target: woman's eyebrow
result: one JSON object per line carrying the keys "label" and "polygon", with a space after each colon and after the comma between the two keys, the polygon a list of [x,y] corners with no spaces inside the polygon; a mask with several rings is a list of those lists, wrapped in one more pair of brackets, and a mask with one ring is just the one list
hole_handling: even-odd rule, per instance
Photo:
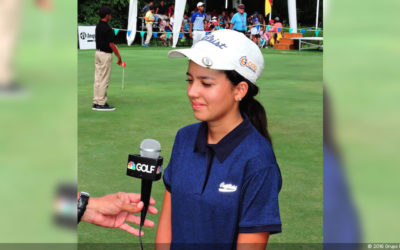
{"label": "woman's eyebrow", "polygon": [[[215,80],[215,78],[211,76],[205,75],[207,76],[199,76],[196,78],[203,79],[208,79]],[[192,77],[194,77],[188,72],[186,72],[186,75]]]}

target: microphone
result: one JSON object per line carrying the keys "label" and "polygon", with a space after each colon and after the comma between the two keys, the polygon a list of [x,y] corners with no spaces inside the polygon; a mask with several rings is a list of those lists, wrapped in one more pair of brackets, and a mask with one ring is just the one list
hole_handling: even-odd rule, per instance
{"label": "microphone", "polygon": [[161,150],[161,146],[159,142],[155,140],[151,139],[146,139],[141,142],[140,149],[140,155],[134,154],[129,154],[128,158],[128,162],[127,175],[133,177],[142,179],[141,188],[141,201],[145,204],[141,212],[141,217],[140,226],[143,226],[149,205],[150,197],[152,186],[152,181],[157,181],[161,179],[163,158],[160,155]]}

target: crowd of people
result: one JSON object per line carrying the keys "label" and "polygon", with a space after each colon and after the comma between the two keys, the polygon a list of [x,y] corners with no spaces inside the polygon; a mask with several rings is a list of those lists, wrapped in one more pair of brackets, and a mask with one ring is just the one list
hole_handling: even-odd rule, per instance
{"label": "crowd of people", "polygon": [[[202,2],[198,2],[195,10],[190,13],[185,13],[182,22],[180,32],[184,34],[180,36],[181,42],[191,37],[194,44],[207,34],[207,33],[222,29],[233,29],[246,35],[261,48],[266,48],[274,45],[282,32],[282,24],[278,16],[268,21],[261,13],[255,12],[251,15],[247,15],[244,4],[238,5],[236,13],[233,11],[229,12],[225,10],[219,13],[215,10],[211,11],[205,11],[205,4]],[[174,5],[166,6],[164,1],[162,0],[156,8],[153,1],[145,5],[141,12],[146,24],[147,34],[145,42],[143,46],[148,47],[152,37],[153,29],[161,35],[159,37],[164,46],[172,45],[172,34],[174,23]]]}

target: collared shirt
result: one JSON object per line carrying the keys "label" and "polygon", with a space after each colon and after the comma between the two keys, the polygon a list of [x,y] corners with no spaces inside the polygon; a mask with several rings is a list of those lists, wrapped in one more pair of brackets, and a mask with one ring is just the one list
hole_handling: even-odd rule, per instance
{"label": "collared shirt", "polygon": [[[153,24],[154,19],[154,15],[153,14],[150,10],[146,12],[145,18],[148,19],[144,22],[147,24]],[[146,21],[148,20],[153,20],[151,21]]]}
{"label": "collared shirt", "polygon": [[112,42],[114,42],[115,36],[113,31],[107,22],[101,21],[97,24],[95,32],[96,42],[96,49],[108,53],[112,53],[112,50],[109,45]]}
{"label": "collared shirt", "polygon": [[164,181],[166,188],[171,194],[172,218],[172,243],[178,248],[186,248],[182,244],[204,243],[223,244],[215,248],[231,248],[235,246],[239,233],[271,232],[270,234],[281,232],[281,225],[278,200],[278,194],[282,186],[280,171],[270,144],[266,140],[255,128],[245,115],[243,122],[214,145],[207,144],[208,127],[206,122],[191,125],[179,130],[175,139],[171,158],[164,174]]}
{"label": "collared shirt", "polygon": [[245,12],[242,14],[241,15],[238,11],[237,13],[233,15],[231,22],[233,25],[232,29],[234,30],[241,31],[246,31],[246,27],[247,13]]}
{"label": "collared shirt", "polygon": [[206,17],[206,15],[205,13],[195,12],[192,16],[190,22],[194,24],[193,25],[192,29],[195,30],[200,31],[204,31],[204,21]]}

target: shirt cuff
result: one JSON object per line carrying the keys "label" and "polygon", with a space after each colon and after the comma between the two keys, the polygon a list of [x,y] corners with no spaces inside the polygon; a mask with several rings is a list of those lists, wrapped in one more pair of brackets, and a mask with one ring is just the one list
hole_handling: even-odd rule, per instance
{"label": "shirt cuff", "polygon": [[282,231],[281,228],[281,224],[275,224],[271,225],[256,226],[250,227],[240,227],[239,229],[239,233],[253,233],[264,232],[268,232],[271,234],[279,233]]}

